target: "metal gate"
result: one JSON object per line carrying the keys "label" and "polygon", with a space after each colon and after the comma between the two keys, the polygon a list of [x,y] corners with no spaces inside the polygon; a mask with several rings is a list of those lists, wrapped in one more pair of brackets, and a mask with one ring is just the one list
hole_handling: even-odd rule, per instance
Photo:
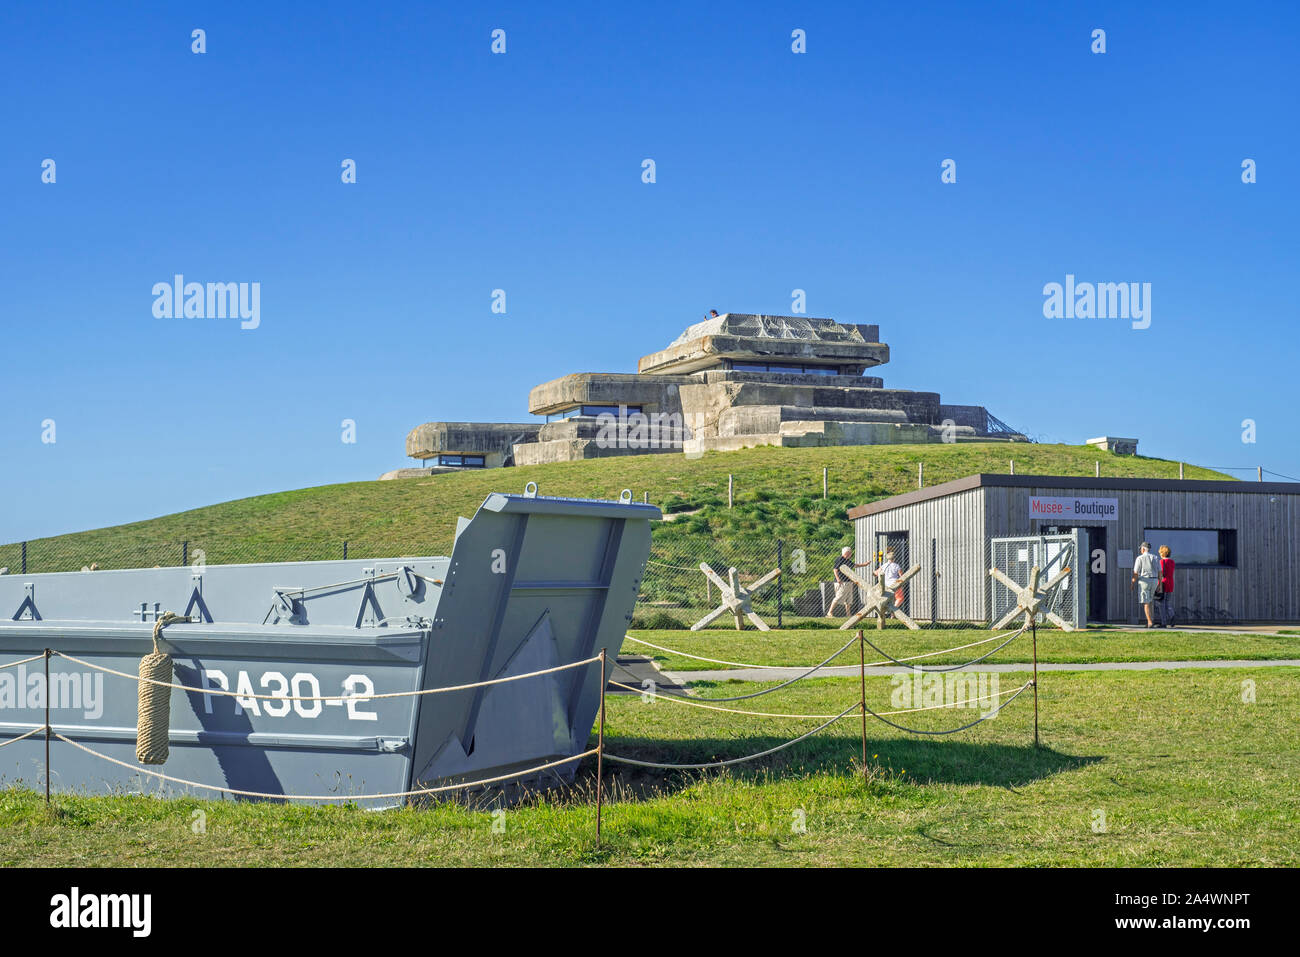
{"label": "metal gate", "polygon": [[[1046,608],[1080,629],[1085,627],[1087,610],[1076,556],[1086,556],[1086,532],[1077,529],[1067,534],[998,538],[990,539],[990,567],[997,568],[1013,580],[1022,584],[1028,584],[1032,567],[1041,568],[1040,583],[1044,583],[1064,568],[1069,567],[1070,573],[1057,588]],[[996,621],[1015,606],[1017,597],[1003,585],[989,577],[989,621]],[[1039,621],[1044,621],[1040,612]]]}
{"label": "metal gate", "polygon": [[[891,559],[898,565],[901,573],[906,573],[912,564],[909,546],[910,534],[905,531],[900,532],[877,532],[875,538],[875,547],[874,564],[870,570],[873,574],[875,569],[881,567]],[[905,614],[912,615],[910,589],[906,583],[901,589],[903,600],[898,605]]]}

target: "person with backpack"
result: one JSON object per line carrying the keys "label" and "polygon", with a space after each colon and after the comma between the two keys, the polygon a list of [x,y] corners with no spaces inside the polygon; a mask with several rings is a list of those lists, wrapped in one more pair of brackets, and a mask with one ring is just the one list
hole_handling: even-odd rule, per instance
{"label": "person with backpack", "polygon": [[1155,593],[1155,598],[1158,605],[1160,623],[1156,627],[1167,628],[1172,627],[1174,618],[1173,601],[1175,563],[1171,556],[1171,549],[1166,545],[1161,545],[1158,550],[1160,556],[1159,565],[1160,580]]}

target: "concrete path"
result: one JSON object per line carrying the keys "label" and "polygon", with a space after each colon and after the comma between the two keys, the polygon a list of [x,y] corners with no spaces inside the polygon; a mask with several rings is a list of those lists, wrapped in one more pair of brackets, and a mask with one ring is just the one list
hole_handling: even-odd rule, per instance
{"label": "concrete path", "polygon": [[[1247,668],[1289,666],[1300,666],[1300,659],[1268,660],[1151,661],[1139,662],[1061,663],[1038,663],[1039,672],[1058,671],[1138,671],[1182,669]],[[678,684],[700,681],[736,680],[745,681],[779,681],[794,677],[807,670],[796,668],[766,669],[733,668],[708,671],[662,671],[661,675]],[[979,662],[969,670],[1004,673],[1032,671],[1032,665],[1027,663],[992,664]],[[858,666],[830,666],[815,673],[812,677],[854,677],[860,674]],[[892,665],[866,668],[867,675],[887,675],[911,673],[913,669]]]}
{"label": "concrete path", "polygon": [[1130,624],[1122,623],[1089,623],[1088,631],[1103,634],[1109,631],[1140,632],[1149,630],[1188,634],[1257,634],[1276,635],[1286,632],[1294,633],[1300,630],[1295,623],[1236,625],[1191,624],[1175,625],[1165,629],[1147,629],[1143,623],[1135,622]]}
{"label": "concrete path", "polygon": [[645,656],[620,654],[616,660],[616,665],[607,676],[610,682],[607,686],[607,695],[628,694],[639,694],[640,690],[633,692],[612,683],[614,682],[642,690],[645,681],[652,681],[657,691],[686,691],[685,687],[666,673],[657,669],[651,658]]}

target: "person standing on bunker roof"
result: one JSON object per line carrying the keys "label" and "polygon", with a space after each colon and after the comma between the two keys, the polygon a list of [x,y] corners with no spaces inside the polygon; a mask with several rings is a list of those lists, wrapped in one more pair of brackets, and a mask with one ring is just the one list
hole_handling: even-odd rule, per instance
{"label": "person standing on bunker roof", "polygon": [[833,575],[835,583],[835,590],[833,599],[828,607],[826,618],[834,617],[834,609],[836,605],[842,602],[846,610],[846,615],[851,615],[853,611],[852,606],[853,581],[841,572],[841,568],[847,567],[852,568],[857,567],[852,560],[852,549],[846,545],[833,565]]}
{"label": "person standing on bunker roof", "polygon": [[1160,579],[1160,565],[1148,542],[1143,542],[1140,547],[1140,552],[1135,561],[1130,586],[1131,591],[1136,583],[1138,590],[1138,599],[1145,612],[1147,629],[1154,627],[1153,612],[1156,586]]}

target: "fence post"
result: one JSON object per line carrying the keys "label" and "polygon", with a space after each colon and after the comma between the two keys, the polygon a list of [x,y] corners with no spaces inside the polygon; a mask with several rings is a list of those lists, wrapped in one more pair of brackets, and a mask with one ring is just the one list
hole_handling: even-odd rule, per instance
{"label": "fence post", "polygon": [[189,564],[188,559],[188,541],[184,540],[182,543],[182,559],[181,566],[183,567]]}
{"label": "fence post", "polygon": [[1095,460],[1095,477],[1100,477],[1100,465],[1099,460]]}
{"label": "fence post", "polygon": [[1179,465],[1179,479],[1182,480],[1184,479],[1184,463],[1180,462]]}
{"label": "fence post", "polygon": [[866,755],[866,715],[865,690],[865,648],[863,631],[859,628],[857,636],[859,641],[860,661],[861,722],[862,740],[862,758],[864,777],[864,784],[869,782]]}
{"label": "fence post", "polygon": [[[782,613],[783,599],[783,580],[784,574],[777,575],[777,624],[778,628],[783,627]],[[777,568],[783,572],[784,567],[783,562],[783,540],[778,537],[777,544]]]}
{"label": "fence post", "polygon": [[828,499],[828,467],[823,466],[823,498]]}
{"label": "fence post", "polygon": [[728,508],[731,509],[733,505],[733,475],[729,473],[728,480]]}
{"label": "fence post", "polygon": [[924,487],[924,467],[923,462],[918,462],[918,489]]}
{"label": "fence post", "polygon": [[1036,615],[1032,620],[1033,662],[1034,702],[1034,744],[1035,748],[1039,748],[1038,705],[1038,689],[1037,666],[1036,637]]}
{"label": "fence post", "polygon": [[49,661],[51,652],[48,646],[44,652],[45,683],[43,692],[45,709],[45,800],[47,807],[50,803],[50,738],[51,734],[50,717],[50,702]]}
{"label": "fence post", "polygon": [[937,543],[937,538],[932,537],[931,542],[931,623],[932,627],[937,625],[938,598]]}
{"label": "fence post", "polygon": [[27,573],[27,543],[25,540],[22,544],[22,557],[21,561],[22,567],[22,575]]}
{"label": "fence post", "polygon": [[342,556],[345,561],[348,556],[348,544],[347,540],[343,540]]}
{"label": "fence post", "polygon": [[600,654],[601,672],[601,681],[597,760],[597,806],[596,829],[596,843],[599,848],[601,837],[602,810],[603,800],[603,786],[602,781],[603,767],[604,734],[606,689],[607,683],[606,670],[607,650],[602,647]]}
{"label": "fence post", "polygon": [[1263,482],[1263,473],[1262,466],[1257,466],[1257,478],[1259,482]]}
{"label": "fence post", "polygon": [[1013,475],[1015,474],[1014,459],[1010,459],[1010,474]]}

